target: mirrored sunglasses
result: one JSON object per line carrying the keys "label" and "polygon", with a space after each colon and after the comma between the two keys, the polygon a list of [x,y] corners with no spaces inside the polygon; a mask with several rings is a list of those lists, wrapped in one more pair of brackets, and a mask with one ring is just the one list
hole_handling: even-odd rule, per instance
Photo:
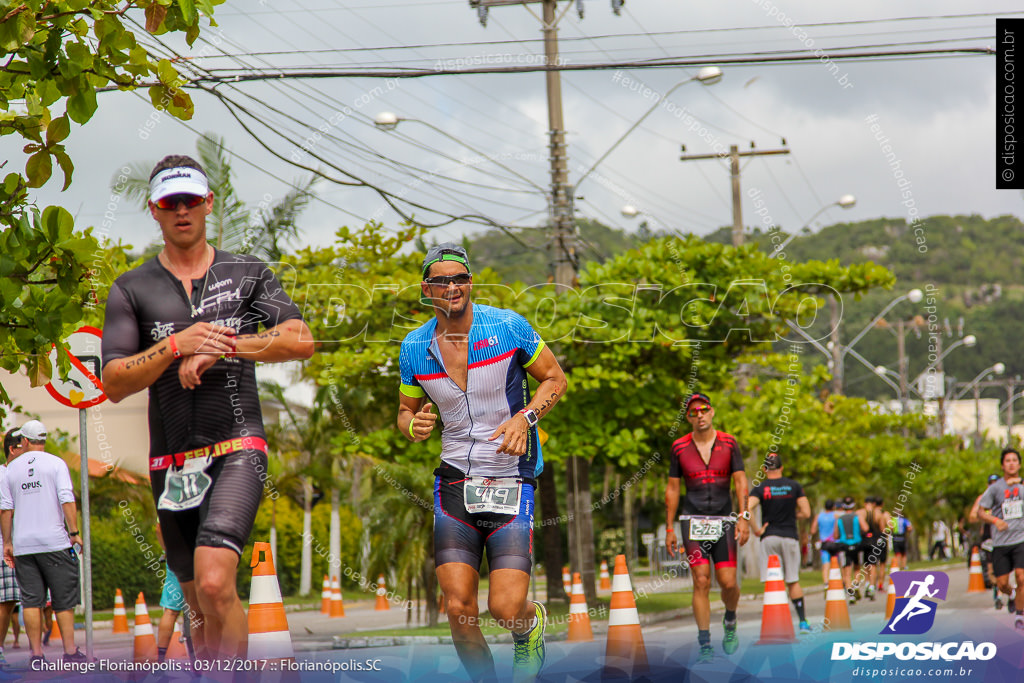
{"label": "mirrored sunglasses", "polygon": [[184,203],[187,209],[191,209],[196,207],[204,201],[207,197],[198,195],[181,193],[183,194],[174,194],[158,199],[155,203],[158,208],[165,210],[171,210],[176,209],[179,203]]}

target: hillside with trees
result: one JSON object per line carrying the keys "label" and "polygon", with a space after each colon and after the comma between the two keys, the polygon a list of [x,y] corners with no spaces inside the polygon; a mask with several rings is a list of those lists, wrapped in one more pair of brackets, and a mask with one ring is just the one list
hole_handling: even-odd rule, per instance
{"label": "hillside with trees", "polygon": [[[914,227],[902,218],[879,218],[861,222],[836,224],[796,237],[786,249],[786,261],[795,263],[816,260],[844,265],[874,261],[896,275],[896,284],[891,291],[880,289],[843,300],[841,339],[848,342],[895,297],[914,288],[932,287],[936,291],[934,311],[905,302],[894,308],[878,327],[857,343],[856,350],[875,364],[895,369],[897,362],[896,320],[902,319],[919,323],[909,325],[905,341],[911,378],[928,366],[929,333],[942,334],[945,348],[969,333],[979,338],[976,347],[952,352],[945,360],[946,375],[960,381],[968,380],[997,361],[1007,364],[1006,377],[1024,376],[1024,316],[1018,315],[1024,300],[1024,285],[1020,275],[1024,260],[1024,222],[1011,214],[987,219],[978,215],[963,216],[930,216]],[[491,231],[468,241],[477,268],[487,266],[497,271],[505,282],[546,282],[549,271],[548,231],[537,228],[510,233]],[[661,234],[649,232],[644,224],[636,233],[627,233],[588,219],[578,221],[581,265],[598,263]],[[893,391],[864,366],[852,361],[846,366],[846,385],[848,394],[875,399],[895,399]],[[766,253],[773,249],[769,233],[756,229],[747,238]],[[726,226],[703,238],[706,242],[728,244],[731,240],[731,228]],[[825,363],[825,357],[815,352],[806,354],[806,365]],[[828,330],[827,320],[820,320],[818,328]]]}

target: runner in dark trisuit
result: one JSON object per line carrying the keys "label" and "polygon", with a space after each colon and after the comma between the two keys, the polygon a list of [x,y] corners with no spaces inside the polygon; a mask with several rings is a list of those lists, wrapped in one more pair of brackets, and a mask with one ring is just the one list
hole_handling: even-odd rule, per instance
{"label": "runner in dark trisuit", "polygon": [[[435,470],[434,505],[434,550],[437,577],[444,595],[453,642],[464,667],[475,681],[495,679],[493,658],[480,628],[478,598],[481,560],[486,551],[489,573],[488,609],[492,618],[512,633],[514,681],[533,681],[545,659],[544,634],[547,620],[544,605],[528,600],[532,561],[535,478],[543,468],[537,423],[566,392],[566,379],[554,355],[521,314],[471,302],[472,277],[465,249],[452,243],[443,243],[429,250],[422,266],[422,297],[435,308],[435,317],[404,337],[400,354],[401,379],[397,428],[414,443],[429,438],[439,416],[443,425],[440,466]],[[540,382],[532,398],[528,388],[528,375]]]}
{"label": "runner in dark trisuit", "polygon": [[[744,545],[749,537],[748,485],[738,444],[732,435],[716,431],[713,426],[714,410],[708,396],[694,392],[685,404],[687,418],[694,431],[673,442],[666,496],[666,545],[670,557],[674,557],[679,546],[674,529],[680,494],[680,478],[684,479],[686,488],[681,529],[686,558],[693,574],[693,609],[698,628],[699,662],[710,662],[714,656],[710,633],[710,561],[714,561],[716,574],[725,608],[723,650],[730,655],[739,647],[736,632],[736,613],[740,592],[736,579],[737,544]],[[734,482],[740,512],[738,517],[733,515],[730,487]]]}
{"label": "runner in dark trisuit", "polygon": [[255,378],[255,361],[270,362],[307,358],[313,354],[312,337],[299,312],[266,264],[253,257],[215,250],[206,240],[206,216],[212,212],[214,198],[202,167],[188,156],[170,156],[161,161],[151,174],[149,207],[163,234],[164,246],[158,256],[117,278],[107,300],[103,342],[103,381],[106,394],[114,403],[148,387],[151,481],[170,566],[180,581],[188,604],[193,641],[201,658],[245,657],[248,625],[236,588],[236,566],[250,533],[266,480],[267,450]]}

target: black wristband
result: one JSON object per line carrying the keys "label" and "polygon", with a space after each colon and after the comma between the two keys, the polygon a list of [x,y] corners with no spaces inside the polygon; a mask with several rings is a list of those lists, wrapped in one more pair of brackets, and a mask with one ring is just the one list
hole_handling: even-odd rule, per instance
{"label": "black wristband", "polygon": [[68,535],[71,536],[78,536],[80,532],[79,531],[75,531],[73,532],[69,532]]}

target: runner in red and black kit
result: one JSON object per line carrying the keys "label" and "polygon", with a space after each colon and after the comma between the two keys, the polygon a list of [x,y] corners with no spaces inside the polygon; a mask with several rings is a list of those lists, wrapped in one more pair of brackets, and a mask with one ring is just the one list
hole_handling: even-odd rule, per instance
{"label": "runner in red and black kit", "polygon": [[313,350],[311,335],[298,310],[267,265],[252,256],[238,256],[214,249],[206,240],[206,217],[212,210],[214,198],[202,167],[188,156],[169,156],[160,162],[151,175],[149,209],[162,230],[165,245],[159,255],[116,279],[107,300],[102,352],[104,392],[114,403],[148,387],[151,480],[170,566],[181,583],[189,608],[193,640],[199,656],[211,658],[245,657],[247,634],[246,617],[236,590],[236,566],[249,536],[267,477],[267,450],[255,377],[255,361],[271,362],[310,357]]}
{"label": "runner in red and black kit", "polygon": [[[714,561],[716,574],[725,607],[723,650],[730,655],[739,647],[736,632],[736,613],[740,592],[736,579],[737,542],[742,546],[749,537],[748,485],[738,444],[732,435],[716,431],[713,426],[714,410],[708,396],[695,392],[686,402],[686,415],[694,431],[673,443],[666,497],[666,543],[669,555],[674,557],[679,545],[674,529],[680,494],[680,479],[684,480],[686,488],[682,514],[686,518],[705,517],[710,519],[683,519],[681,529],[686,559],[694,576],[693,605],[700,647],[699,662],[712,661],[714,654],[710,641],[710,562]],[[740,516],[733,515],[730,483],[735,483]]]}

